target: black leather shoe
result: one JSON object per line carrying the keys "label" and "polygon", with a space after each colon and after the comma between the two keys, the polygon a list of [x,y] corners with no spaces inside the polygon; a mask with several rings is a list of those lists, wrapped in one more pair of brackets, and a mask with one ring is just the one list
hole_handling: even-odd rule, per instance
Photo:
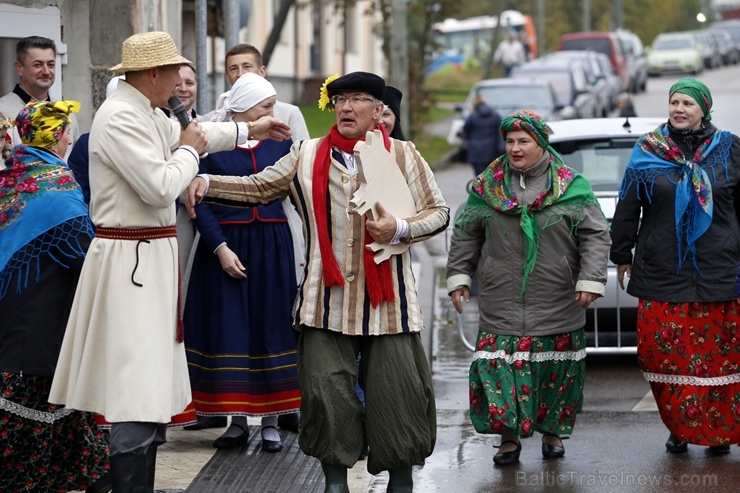
{"label": "black leather shoe", "polygon": [[559,436],[551,433],[545,433],[542,438],[549,436],[558,438],[560,441],[560,445],[553,445],[546,443],[543,440],[542,447],[542,454],[545,459],[554,459],[563,457],[565,455],[565,451],[562,440]]}
{"label": "black leather shoe", "polygon": [[294,412],[294,413],[279,415],[278,418],[278,424],[279,428],[285,430],[297,433],[299,424],[300,416],[300,412]]}
{"label": "black leather shoe", "polygon": [[184,430],[199,430],[213,428],[225,428],[227,425],[227,416],[197,416],[197,423],[183,427]]}
{"label": "black leather shoe", "polygon": [[246,429],[241,435],[233,437],[226,437],[222,436],[218,438],[213,442],[213,447],[221,449],[230,449],[239,446],[247,444],[249,439],[249,433]]}
{"label": "black leather shoe", "polygon": [[730,445],[717,445],[715,446],[710,446],[709,445],[708,450],[711,455],[721,455],[728,454],[730,451]]}
{"label": "black leather shoe", "polygon": [[519,458],[522,447],[521,446],[521,442],[510,440],[506,440],[501,443],[501,447],[502,446],[507,443],[512,443],[517,445],[516,449],[508,452],[498,452],[493,458],[494,464],[503,466],[513,464],[519,462]]}
{"label": "black leather shoe", "polygon": [[[271,440],[267,440],[263,437],[261,443],[261,448],[264,452],[275,453],[281,451],[283,447],[282,440],[275,441]],[[273,426],[265,426],[261,428],[263,429],[270,428],[274,429],[279,432],[277,428]]]}
{"label": "black leather shoe", "polygon": [[687,452],[688,448],[688,441],[682,441],[677,437],[671,433],[665,445],[668,452],[673,453],[683,453]]}

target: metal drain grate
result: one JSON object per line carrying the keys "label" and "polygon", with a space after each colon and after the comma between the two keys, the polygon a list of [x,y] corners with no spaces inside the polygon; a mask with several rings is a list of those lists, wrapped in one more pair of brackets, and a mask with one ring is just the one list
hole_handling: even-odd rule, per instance
{"label": "metal drain grate", "polygon": [[283,451],[274,454],[260,451],[260,426],[250,427],[250,438],[248,444],[232,449],[219,449],[195,478],[184,493],[323,493],[324,487],[323,475],[319,461],[304,454],[298,446],[297,434],[283,431]]}

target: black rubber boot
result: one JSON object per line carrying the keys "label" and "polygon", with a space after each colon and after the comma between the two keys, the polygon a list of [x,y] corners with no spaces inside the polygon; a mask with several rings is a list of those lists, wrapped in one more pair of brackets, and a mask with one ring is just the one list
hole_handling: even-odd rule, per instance
{"label": "black rubber boot", "polygon": [[299,424],[300,418],[300,412],[295,412],[288,414],[283,414],[278,416],[278,425],[280,429],[298,433]]}
{"label": "black rubber boot", "polygon": [[112,474],[108,473],[103,476],[91,484],[85,491],[85,493],[110,493],[112,488],[112,482],[111,475]]}
{"label": "black rubber boot", "polygon": [[114,493],[147,493],[147,470],[146,455],[122,454],[113,456],[110,458],[112,486]]}
{"label": "black rubber boot", "polygon": [[153,444],[149,446],[146,455],[146,459],[147,483],[146,493],[154,493],[154,489],[156,466],[157,446]]}
{"label": "black rubber boot", "polygon": [[404,466],[389,470],[389,477],[390,475],[387,491],[387,493],[412,493],[413,489],[413,485],[412,466]]}
{"label": "black rubber boot", "polygon": [[349,489],[347,481],[347,468],[343,466],[332,465],[322,461],[321,465],[325,476],[325,488],[324,493],[349,493]]}

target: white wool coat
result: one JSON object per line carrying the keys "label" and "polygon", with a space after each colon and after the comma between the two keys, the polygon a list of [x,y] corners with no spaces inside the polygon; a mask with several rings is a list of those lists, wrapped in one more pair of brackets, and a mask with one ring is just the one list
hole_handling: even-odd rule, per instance
{"label": "white wool coat", "polygon": [[[165,423],[185,409],[191,399],[184,345],[176,340],[178,285],[178,247],[176,237],[143,241],[94,238],[83,266],[50,394],[50,401],[76,409],[100,413],[109,422],[135,421]],[[98,110],[91,129],[89,145],[90,161],[91,217],[96,227],[133,229],[171,226],[175,224],[176,200],[198,172],[198,160],[191,151],[179,148],[180,127],[158,109],[152,110],[148,98],[122,80],[117,89]],[[238,135],[236,123],[201,123],[208,137],[208,153],[235,148]]]}

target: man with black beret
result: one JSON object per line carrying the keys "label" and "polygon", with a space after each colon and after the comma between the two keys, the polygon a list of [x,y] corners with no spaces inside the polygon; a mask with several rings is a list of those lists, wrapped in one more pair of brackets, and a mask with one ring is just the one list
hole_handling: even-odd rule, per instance
{"label": "man with black beret", "polygon": [[[389,138],[384,127],[378,124],[386,88],[382,78],[369,72],[354,72],[338,78],[329,77],[321,89],[319,107],[334,109],[337,121],[326,136],[293,144],[290,154],[262,172],[246,177],[204,176],[196,178],[187,190],[189,209],[197,200],[235,205],[265,203],[291,195],[304,224],[307,249],[304,275],[294,307],[294,325],[301,333],[298,351],[298,370],[302,398],[299,443],[303,452],[320,460],[326,479],[326,493],[347,493],[347,469],[352,467],[367,444],[370,450],[366,467],[371,474],[390,471],[389,492],[412,492],[412,466],[420,464],[432,453],[436,438],[436,411],[429,367],[420,336],[423,323],[408,249],[377,265],[366,245],[374,241],[383,244],[420,242],[446,229],[450,213],[429,167],[412,143]],[[386,148],[406,179],[418,212],[408,217],[396,218],[377,203],[378,221],[354,213],[350,200],[360,184],[353,146],[375,128],[380,130]],[[354,390],[358,379],[365,392],[366,406],[362,406]],[[359,368],[356,362],[358,353],[363,354]]]}

